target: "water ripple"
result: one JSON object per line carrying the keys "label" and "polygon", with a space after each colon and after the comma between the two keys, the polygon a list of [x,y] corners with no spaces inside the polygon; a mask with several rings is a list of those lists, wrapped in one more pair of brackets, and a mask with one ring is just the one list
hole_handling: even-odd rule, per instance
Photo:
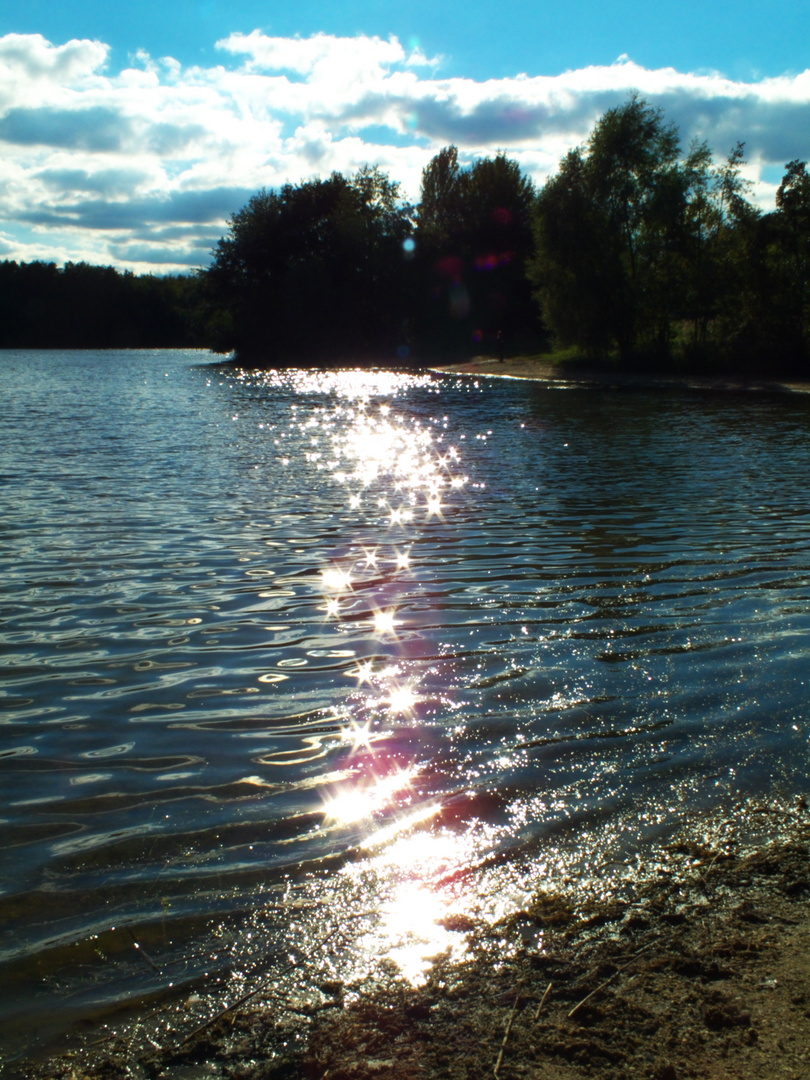
{"label": "water ripple", "polygon": [[[745,794],[806,787],[810,518],[804,493],[810,460],[808,403],[786,398],[569,392],[386,372],[233,372],[202,366],[199,353],[5,354],[0,369],[0,392],[15,402],[0,455],[6,505],[0,572],[0,778],[0,924],[0,969],[6,986],[1,1041],[51,999],[35,972],[47,972],[53,992],[74,994],[77,1010],[103,984],[110,1002],[154,987],[149,973],[99,959],[124,953],[117,927],[137,928],[178,983],[215,966],[207,921],[259,911],[269,894],[306,878],[355,897],[361,880],[373,881],[393,927],[399,880],[421,865],[419,887],[474,905],[472,877],[488,867],[593,867],[702,807]],[[492,886],[491,904],[507,902]]]}

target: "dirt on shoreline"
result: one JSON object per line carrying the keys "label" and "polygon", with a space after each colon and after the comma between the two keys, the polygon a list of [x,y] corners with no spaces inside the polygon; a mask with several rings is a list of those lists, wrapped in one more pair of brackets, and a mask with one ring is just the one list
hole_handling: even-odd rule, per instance
{"label": "dirt on shoreline", "polygon": [[672,844],[652,875],[631,890],[575,910],[563,896],[538,893],[527,908],[492,926],[457,917],[452,929],[468,938],[468,960],[454,961],[438,956],[426,984],[416,988],[404,982],[393,967],[364,987],[329,984],[302,969],[293,993],[271,982],[192,1033],[136,1050],[132,1030],[39,1064],[18,1062],[7,1075],[28,1080],[397,1080],[440,1077],[444,1080],[583,1080],[597,1076],[602,1080],[710,1078],[714,1080],[803,1080],[810,1072],[810,812],[802,799],[787,811],[760,806],[749,813],[745,829],[758,814],[760,834],[780,837],[743,850],[734,827],[701,844],[693,840]]}
{"label": "dirt on shoreline", "polygon": [[554,385],[580,386],[593,386],[630,389],[661,388],[688,390],[763,391],[781,393],[810,393],[810,383],[795,379],[742,378],[721,376],[702,376],[683,374],[657,374],[641,371],[624,370],[607,365],[589,365],[582,362],[554,362],[535,356],[509,358],[501,362],[496,359],[481,356],[465,362],[432,366],[429,370],[439,374],[538,381]]}

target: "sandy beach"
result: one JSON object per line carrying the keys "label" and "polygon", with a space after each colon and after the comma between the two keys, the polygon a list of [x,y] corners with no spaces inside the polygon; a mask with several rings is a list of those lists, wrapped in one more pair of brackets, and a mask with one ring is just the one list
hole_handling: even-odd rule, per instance
{"label": "sandy beach", "polygon": [[429,369],[439,374],[537,381],[553,385],[580,386],[598,386],[606,388],[662,388],[717,391],[765,391],[787,393],[810,393],[810,382],[794,379],[735,378],[720,376],[704,376],[654,373],[614,369],[610,367],[567,362],[555,363],[540,356],[524,356],[506,359],[501,363],[497,358],[481,357],[460,363],[432,365]]}

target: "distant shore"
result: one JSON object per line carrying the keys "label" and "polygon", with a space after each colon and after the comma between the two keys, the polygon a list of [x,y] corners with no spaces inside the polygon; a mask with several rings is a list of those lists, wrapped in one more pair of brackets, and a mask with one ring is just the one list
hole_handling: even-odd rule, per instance
{"label": "distant shore", "polygon": [[663,388],[697,390],[752,391],[784,393],[810,393],[810,381],[790,378],[737,377],[717,375],[712,376],[623,370],[606,365],[592,365],[582,362],[558,362],[539,355],[508,358],[502,362],[495,358],[480,356],[463,362],[429,365],[428,370],[440,374],[535,381],[556,385],[643,389]]}

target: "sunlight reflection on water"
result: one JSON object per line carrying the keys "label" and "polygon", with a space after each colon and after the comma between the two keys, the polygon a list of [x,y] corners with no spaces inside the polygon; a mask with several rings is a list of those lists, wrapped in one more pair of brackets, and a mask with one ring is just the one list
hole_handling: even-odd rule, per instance
{"label": "sunlight reflection on water", "polygon": [[[346,772],[323,796],[324,827],[333,830],[358,825],[360,849],[370,854],[359,872],[349,867],[344,873],[375,881],[374,890],[381,896],[374,927],[356,942],[357,970],[382,955],[395,962],[404,978],[420,982],[435,954],[458,954],[464,939],[442,926],[442,919],[470,903],[465,893],[444,888],[437,882],[478,861],[492,841],[492,830],[426,831],[432,820],[442,815],[441,801],[432,796],[421,802],[418,787],[420,768],[414,761],[390,766],[402,722],[419,728],[419,705],[430,696],[420,694],[420,664],[410,663],[399,634],[411,628],[406,612],[420,563],[413,558],[421,527],[445,523],[453,511],[453,500],[467,483],[458,449],[446,441],[447,418],[431,427],[413,417],[398,413],[384,400],[420,383],[413,375],[373,372],[296,374],[298,393],[333,394],[340,402],[334,411],[323,410],[300,425],[308,438],[307,457],[346,489],[344,512],[356,513],[362,537],[348,546],[341,535],[340,550],[320,572],[324,613],[340,634],[342,618],[352,619],[349,631],[361,626],[377,641],[374,660],[361,659],[345,673],[356,685],[342,720],[341,735],[348,748]],[[257,378],[272,385],[280,377],[274,373]],[[242,376],[255,385],[255,374]]]}
{"label": "sunlight reflection on water", "polygon": [[[463,947],[460,917],[494,919],[516,912],[539,886],[604,891],[635,871],[643,845],[695,811],[751,791],[801,790],[807,779],[806,677],[810,623],[810,524],[804,495],[810,463],[810,416],[802,403],[555,391],[386,372],[235,372],[195,366],[202,358],[178,359],[168,379],[166,357],[82,355],[5,361],[0,389],[13,405],[0,460],[10,510],[1,524],[11,557],[0,554],[0,598],[5,631],[0,706],[4,881],[0,913],[15,932],[0,937],[9,1032],[17,1016],[73,994],[76,1009],[191,981],[204,971],[221,980],[303,940],[316,942],[322,921],[355,928],[340,979],[388,957],[411,979],[424,978],[427,957]],[[138,959],[122,926],[145,936],[162,977]]]}

